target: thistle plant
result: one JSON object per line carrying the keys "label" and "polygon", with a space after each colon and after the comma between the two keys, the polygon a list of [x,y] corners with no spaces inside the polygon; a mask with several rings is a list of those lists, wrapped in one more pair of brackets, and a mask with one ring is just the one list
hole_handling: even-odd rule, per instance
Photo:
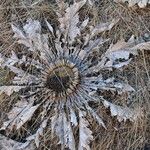
{"label": "thistle plant", "polygon": [[[15,147],[17,149],[25,148],[31,143],[35,143],[37,149],[41,143],[40,139],[43,135],[45,129],[50,128],[51,136],[57,136],[62,149],[67,148],[73,150],[77,149],[81,150],[86,149],[90,149],[89,144],[93,139],[92,130],[89,125],[89,121],[85,118],[89,116],[105,129],[107,128],[103,120],[97,112],[89,103],[97,103],[110,110],[112,116],[116,116],[119,122],[128,120],[136,121],[141,114],[130,108],[117,105],[110,102],[101,95],[98,94],[98,90],[103,91],[115,91],[119,93],[128,92],[126,93],[134,92],[134,89],[129,85],[125,83],[117,81],[113,78],[104,79],[101,72],[106,70],[119,69],[130,63],[131,59],[130,54],[134,55],[138,54],[137,49],[149,49],[150,42],[135,41],[132,35],[128,42],[123,41],[122,39],[115,44],[111,44],[110,46],[102,56],[94,60],[94,52],[99,52],[100,48],[104,43],[110,40],[99,37],[100,33],[110,30],[116,25],[119,19],[114,19],[108,22],[98,24],[94,26],[88,17],[81,21],[79,14],[79,10],[86,5],[86,0],[83,0],[79,2],[75,2],[70,6],[62,2],[58,4],[59,8],[57,14],[59,25],[54,27],[45,19],[42,23],[48,28],[48,33],[43,33],[41,23],[39,20],[28,19],[27,22],[20,27],[12,24],[12,29],[14,33],[14,37],[17,41],[17,43],[25,46],[18,55],[15,51],[12,51],[10,55],[0,55],[1,68],[8,68],[14,75],[9,85],[4,85],[0,87],[0,94],[4,93],[10,96],[17,93],[19,99],[7,115],[7,119],[2,125],[0,130],[5,132],[5,136],[12,132],[21,130],[29,120],[32,127],[31,121],[35,116],[39,119],[37,123],[35,120],[36,128],[32,133],[25,134],[24,143],[20,144]],[[77,143],[73,130],[74,128],[78,128],[78,134],[79,138]]]}

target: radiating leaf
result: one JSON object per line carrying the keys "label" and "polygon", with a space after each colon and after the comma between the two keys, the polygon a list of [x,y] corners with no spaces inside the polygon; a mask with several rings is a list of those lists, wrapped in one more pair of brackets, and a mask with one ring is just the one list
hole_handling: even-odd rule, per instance
{"label": "radiating leaf", "polygon": [[48,28],[51,32],[53,35],[54,33],[54,32],[53,28],[47,20],[45,20],[46,24],[47,24]]}
{"label": "radiating leaf", "polygon": [[7,94],[9,97],[13,92],[17,92],[23,88],[27,87],[25,86],[0,86],[0,95],[3,93]]}
{"label": "radiating leaf", "polygon": [[79,143],[78,150],[82,150],[87,149],[85,150],[90,150],[89,144],[92,139],[93,141],[92,131],[88,128],[89,124],[87,120],[85,120],[83,113],[84,112],[79,111]]}
{"label": "radiating leaf", "polygon": [[119,20],[120,19],[113,19],[112,21],[104,23],[102,23],[93,28],[91,33],[91,37],[92,37],[102,32],[110,30]]}
{"label": "radiating leaf", "polygon": [[149,2],[150,4],[150,1],[148,0],[113,0],[116,2],[124,2],[122,3],[127,2],[130,4],[127,6],[132,7],[136,4],[138,4],[139,7],[142,8],[146,7]]}
{"label": "radiating leaf", "polygon": [[30,141],[34,140],[37,148],[39,148],[40,140],[40,136],[43,136],[44,132],[43,134],[45,128],[47,125],[47,123],[48,119],[45,119],[41,124],[37,131],[36,132],[36,133],[28,137],[27,138],[27,143]]}
{"label": "radiating leaf", "polygon": [[111,113],[112,116],[117,116],[118,121],[120,122],[124,120],[125,122],[128,118],[130,121],[136,121],[140,116],[141,118],[141,112],[136,111],[132,109],[127,108],[129,107],[124,107],[113,104],[105,100],[104,103],[103,101],[105,107],[108,108],[109,106]]}
{"label": "radiating leaf", "polygon": [[78,22],[79,24],[79,19],[78,12],[81,7],[85,4],[86,0],[83,0],[77,3],[76,2],[72,5],[66,9],[66,11],[65,15],[59,18],[61,32],[62,31],[65,35],[66,38],[68,34],[68,36],[72,42],[78,34],[79,35],[80,35],[80,31],[79,27],[77,27]]}
{"label": "radiating leaf", "polygon": [[27,101],[21,101],[17,103],[15,107],[13,107],[13,108],[8,114],[8,118],[9,120],[5,122],[4,123],[1,129],[1,130],[9,128],[11,130],[15,129],[13,128],[17,129],[21,128],[24,124],[25,123],[29,120],[30,120],[32,116],[39,106],[40,105],[32,106],[32,102],[30,105]]}
{"label": "radiating leaf", "polygon": [[55,115],[52,119],[52,132],[56,131],[55,132],[56,134],[59,138],[60,142],[62,146],[67,147],[73,150],[75,150],[75,142],[73,133],[70,122],[67,121],[66,115],[63,111],[63,113],[60,113],[58,117]]}
{"label": "radiating leaf", "polygon": [[35,148],[34,145],[29,143],[27,146],[23,143],[22,142],[18,142],[9,138],[4,136],[0,134],[0,146],[1,150],[23,150],[21,149],[26,150],[30,150]]}
{"label": "radiating leaf", "polygon": [[81,29],[84,29],[87,25],[89,21],[89,18],[88,18],[84,20],[81,25]]}

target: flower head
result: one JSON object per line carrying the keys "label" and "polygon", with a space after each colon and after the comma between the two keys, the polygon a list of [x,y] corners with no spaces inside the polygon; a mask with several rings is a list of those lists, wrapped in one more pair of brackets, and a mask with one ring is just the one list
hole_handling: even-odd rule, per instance
{"label": "flower head", "polygon": [[88,18],[81,22],[78,13],[80,9],[87,2],[84,0],[67,7],[62,14],[61,4],[59,4],[60,9],[57,13],[59,24],[59,28],[55,28],[45,19],[44,25],[45,23],[50,33],[43,34],[40,21],[36,20],[28,19],[26,24],[20,29],[14,25],[12,25],[14,36],[19,44],[23,44],[27,49],[22,51],[19,57],[13,50],[10,57],[5,57],[1,55],[0,60],[1,66],[9,68],[14,74],[14,78],[10,86],[0,86],[0,93],[4,92],[9,96],[13,94],[13,92],[17,92],[20,97],[18,101],[13,108],[8,114],[8,121],[6,121],[0,129],[8,132],[21,129],[26,123],[33,119],[33,116],[37,116],[39,121],[35,130],[31,133],[27,133],[24,138],[26,142],[23,146],[27,146],[33,140],[38,148],[39,146],[40,138],[44,133],[44,128],[51,128],[51,133],[57,135],[62,146],[71,148],[72,150],[77,148],[76,147],[73,130],[74,126],[79,128],[79,140],[78,149],[81,150],[84,148],[89,149],[89,143],[93,138],[91,129],[89,127],[89,123],[86,119],[86,116],[90,114],[97,122],[99,124],[106,128],[106,127],[102,119],[89,104],[89,102],[101,102],[105,107],[110,109],[112,116],[117,116],[119,121],[130,119],[132,121],[136,120],[138,116],[135,112],[126,107],[127,108],[110,103],[101,96],[98,96],[97,91],[100,90],[115,90],[120,93],[125,92],[131,92],[135,90],[132,87],[124,83],[116,82],[113,78],[103,79],[101,72],[103,70],[110,70],[113,68],[120,68],[128,64],[131,60],[130,53],[137,54],[137,49],[140,44],[135,46],[132,37],[128,42],[120,41],[114,45],[112,44],[109,48],[100,58],[94,59],[93,52],[99,50],[100,45],[108,41],[108,39],[105,40],[96,35],[102,32],[109,30],[119,21],[117,20],[113,20],[109,22],[93,26]]}

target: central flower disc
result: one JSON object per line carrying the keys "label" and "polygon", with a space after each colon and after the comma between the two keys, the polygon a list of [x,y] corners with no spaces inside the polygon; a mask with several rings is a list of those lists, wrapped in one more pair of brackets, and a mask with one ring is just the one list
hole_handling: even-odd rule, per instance
{"label": "central flower disc", "polygon": [[64,60],[62,60],[55,63],[56,64],[52,64],[47,68],[46,72],[45,81],[45,87],[49,89],[58,97],[60,97],[60,95],[62,95],[66,96],[74,91],[79,83],[79,75],[78,70],[73,63],[68,62],[70,61]]}

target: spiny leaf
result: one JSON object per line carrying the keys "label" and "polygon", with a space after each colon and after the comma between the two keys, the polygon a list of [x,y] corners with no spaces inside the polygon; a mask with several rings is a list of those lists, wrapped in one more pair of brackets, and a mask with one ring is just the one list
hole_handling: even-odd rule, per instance
{"label": "spiny leaf", "polygon": [[82,150],[87,149],[85,150],[90,150],[89,144],[92,139],[93,141],[92,131],[88,128],[89,124],[87,120],[85,120],[84,116],[83,112],[84,114],[84,112],[79,111],[79,143],[78,150]]}
{"label": "spiny leaf", "polygon": [[43,135],[44,130],[47,125],[47,123],[48,119],[45,119],[41,124],[39,128],[38,129],[35,134],[32,135],[27,138],[27,143],[30,143],[30,141],[34,140],[37,148],[39,148],[40,140],[40,136],[44,136]]}
{"label": "spiny leaf", "polygon": [[135,4],[139,4],[137,5],[141,8],[143,8],[147,6],[147,4],[150,4],[150,0],[113,0],[116,2],[124,2],[122,3],[127,2],[130,4],[127,6],[131,7],[135,5]]}
{"label": "spiny leaf", "polygon": [[3,93],[7,94],[9,97],[13,92],[17,92],[23,88],[27,87],[25,86],[0,86],[0,95]]}
{"label": "spiny leaf", "polygon": [[78,22],[79,24],[79,19],[78,12],[81,7],[85,4],[86,0],[83,0],[77,3],[75,3],[66,9],[66,11],[65,15],[59,18],[60,26],[61,31],[65,34],[65,39],[68,36],[69,37],[71,41],[75,41],[74,40],[77,35],[80,35],[80,30],[77,26]]}
{"label": "spiny leaf", "polygon": [[113,104],[105,100],[104,103],[103,101],[105,107],[108,108],[109,106],[111,113],[112,116],[117,116],[118,121],[120,122],[124,120],[125,122],[128,118],[130,121],[135,121],[140,117],[142,116],[141,112],[136,111],[132,109],[127,108],[129,107],[124,107]]}
{"label": "spiny leaf", "polygon": [[113,19],[112,21],[104,23],[102,23],[98,25],[91,30],[91,38],[96,35],[102,32],[110,30],[119,20],[120,19]]}
{"label": "spiny leaf", "polygon": [[4,123],[1,129],[2,130],[9,128],[11,130],[15,129],[13,128],[17,129],[21,128],[25,122],[26,123],[29,119],[30,120],[32,116],[39,106],[40,105],[31,106],[33,105],[32,103],[30,104],[26,101],[22,101],[18,102],[14,108],[8,113],[8,116],[9,120],[5,122]]}
{"label": "spiny leaf", "polygon": [[68,122],[66,116],[65,112],[63,112],[57,117],[56,115],[52,117],[52,132],[54,132],[55,131],[57,136],[59,137],[60,142],[62,145],[62,147],[67,147],[73,150],[75,150],[75,142],[73,133],[72,128],[70,122]]}
{"label": "spiny leaf", "polygon": [[45,22],[46,22],[48,28],[53,35],[54,33],[54,32],[53,28],[47,20],[45,18]]}
{"label": "spiny leaf", "polygon": [[23,143],[19,142],[16,141],[8,138],[0,134],[0,146],[1,150],[31,150],[32,148],[32,150],[36,147],[32,146],[34,145],[29,143],[26,147],[25,144],[23,147]]}

